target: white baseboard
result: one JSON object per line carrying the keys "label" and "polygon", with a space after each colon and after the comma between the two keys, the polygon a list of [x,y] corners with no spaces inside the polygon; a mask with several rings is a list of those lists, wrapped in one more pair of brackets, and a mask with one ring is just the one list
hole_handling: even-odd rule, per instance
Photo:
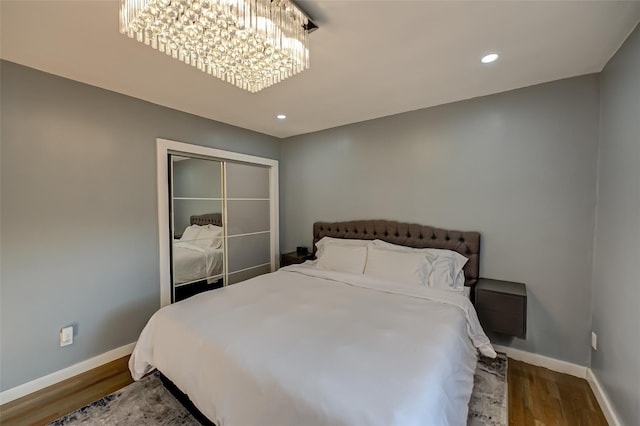
{"label": "white baseboard", "polygon": [[601,385],[591,368],[587,368],[587,376],[586,378],[596,398],[607,421],[610,426],[620,426],[621,424],[616,414],[610,401]]}
{"label": "white baseboard", "polygon": [[133,342],[68,367],[1,392],[0,393],[0,404],[4,404],[57,383],[105,364],[132,353],[135,343]]}
{"label": "white baseboard", "polygon": [[556,359],[533,353],[510,347],[499,345],[493,345],[496,351],[506,353],[508,357],[534,365],[547,368],[554,371],[586,379],[587,375],[587,367]]}

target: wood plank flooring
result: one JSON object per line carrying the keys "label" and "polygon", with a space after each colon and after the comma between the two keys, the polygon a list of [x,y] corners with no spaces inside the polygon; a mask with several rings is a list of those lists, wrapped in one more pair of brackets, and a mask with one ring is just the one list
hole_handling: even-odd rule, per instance
{"label": "wood plank flooring", "polygon": [[128,356],[126,356],[36,392],[0,406],[0,425],[6,426],[15,425],[44,425],[66,414],[84,406],[113,392],[133,382],[128,369]]}
{"label": "wood plank flooring", "polygon": [[[509,424],[517,426],[571,426],[575,425],[588,426],[608,425],[586,380],[555,372],[518,361],[509,358],[508,380],[509,386]],[[128,357],[125,357],[19,399],[0,406],[0,424],[10,426],[43,425],[65,414],[83,406],[129,384],[132,380],[127,367]]]}
{"label": "wood plank flooring", "polygon": [[521,426],[564,425],[596,426],[608,424],[587,381],[570,375],[558,373],[544,368],[535,366],[509,358],[508,365],[509,414],[509,424]]}

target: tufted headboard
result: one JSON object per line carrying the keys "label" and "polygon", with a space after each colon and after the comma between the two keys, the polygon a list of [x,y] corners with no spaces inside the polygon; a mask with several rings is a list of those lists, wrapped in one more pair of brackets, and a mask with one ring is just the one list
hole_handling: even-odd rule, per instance
{"label": "tufted headboard", "polygon": [[200,215],[194,215],[190,216],[190,225],[199,225],[201,226],[210,224],[218,226],[222,226],[222,213],[208,213]]}
{"label": "tufted headboard", "polygon": [[477,282],[479,275],[480,232],[455,231],[414,224],[383,220],[361,220],[357,221],[337,222],[316,222],[313,226],[313,253],[317,252],[315,244],[324,236],[336,238],[373,240],[378,239],[391,243],[416,248],[431,248],[446,249],[458,252],[470,260],[464,265],[465,285],[471,287],[471,293],[473,297],[473,288]]}

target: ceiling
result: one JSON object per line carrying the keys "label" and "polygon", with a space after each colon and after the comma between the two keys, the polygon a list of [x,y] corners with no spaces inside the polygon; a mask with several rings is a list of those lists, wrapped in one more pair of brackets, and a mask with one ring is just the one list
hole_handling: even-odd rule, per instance
{"label": "ceiling", "polygon": [[[286,137],[574,76],[600,71],[640,20],[640,1],[364,1],[318,0],[298,2],[320,28],[311,34],[311,68],[254,95],[208,75],[120,34],[118,30],[118,0],[100,1],[22,1],[1,0],[1,57],[7,60],[182,111],[278,137]],[[500,60],[488,65],[480,64],[480,57],[489,52],[499,52]],[[287,120],[276,120],[276,114],[287,114]]]}

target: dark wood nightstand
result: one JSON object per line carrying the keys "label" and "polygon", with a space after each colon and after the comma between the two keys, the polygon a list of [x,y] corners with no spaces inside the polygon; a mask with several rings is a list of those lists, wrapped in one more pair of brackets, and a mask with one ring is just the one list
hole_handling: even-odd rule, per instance
{"label": "dark wood nightstand", "polygon": [[497,280],[484,278],[480,278],[475,289],[476,293],[475,306],[481,324],[486,331],[491,331],[524,339],[526,334],[527,297],[525,284],[521,283]]}
{"label": "dark wood nightstand", "polygon": [[287,266],[293,264],[299,264],[304,262],[307,260],[311,259],[312,255],[309,253],[303,255],[298,253],[294,251],[295,252],[285,253],[281,255],[281,267]]}

